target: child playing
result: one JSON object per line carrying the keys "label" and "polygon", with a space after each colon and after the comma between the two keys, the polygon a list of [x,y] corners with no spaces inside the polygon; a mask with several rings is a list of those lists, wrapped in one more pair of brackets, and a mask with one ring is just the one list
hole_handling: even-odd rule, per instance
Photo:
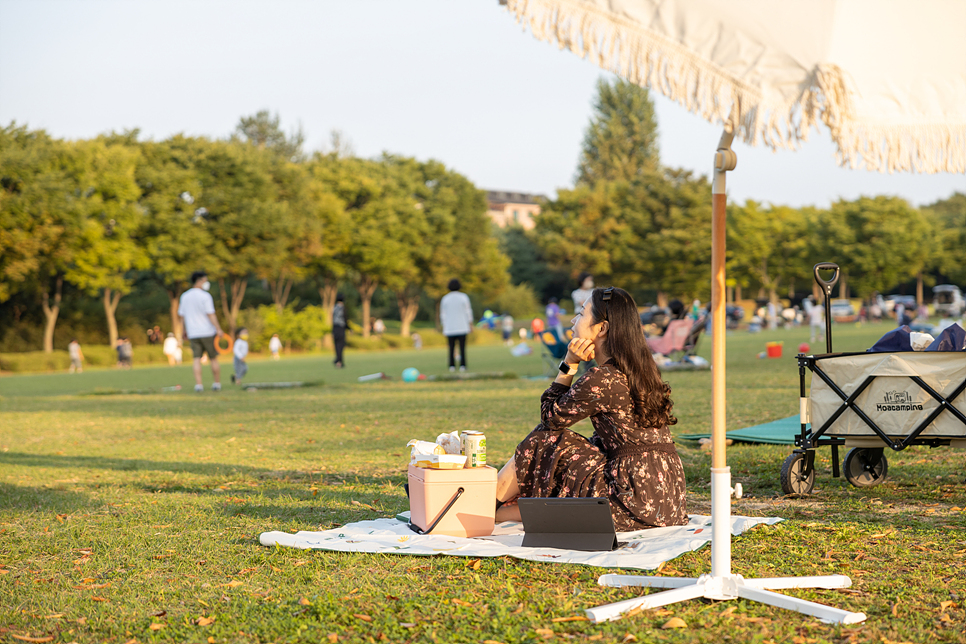
{"label": "child playing", "polygon": [[278,334],[273,334],[269,342],[269,349],[272,355],[272,360],[279,360],[279,353],[282,347],[282,344]]}
{"label": "child playing", "polygon": [[242,327],[237,330],[233,350],[233,358],[234,374],[231,375],[231,380],[233,384],[240,384],[242,379],[247,373],[248,368],[245,359],[248,355],[249,347],[247,340],[249,336],[246,328]]}

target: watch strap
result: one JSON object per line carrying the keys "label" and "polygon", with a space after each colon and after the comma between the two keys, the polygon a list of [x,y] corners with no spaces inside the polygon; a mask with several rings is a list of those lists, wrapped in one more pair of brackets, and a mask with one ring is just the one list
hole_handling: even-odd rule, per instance
{"label": "watch strap", "polygon": [[558,368],[561,373],[565,375],[572,376],[576,374],[579,368],[579,364],[573,365],[568,364],[564,361],[561,361]]}

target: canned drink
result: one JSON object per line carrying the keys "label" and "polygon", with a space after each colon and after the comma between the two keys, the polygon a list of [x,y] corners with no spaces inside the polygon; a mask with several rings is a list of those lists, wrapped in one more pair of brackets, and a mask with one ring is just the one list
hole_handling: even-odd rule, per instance
{"label": "canned drink", "polygon": [[486,440],[483,432],[477,431],[465,431],[461,436],[463,453],[467,458],[465,467],[469,468],[482,467],[486,465]]}

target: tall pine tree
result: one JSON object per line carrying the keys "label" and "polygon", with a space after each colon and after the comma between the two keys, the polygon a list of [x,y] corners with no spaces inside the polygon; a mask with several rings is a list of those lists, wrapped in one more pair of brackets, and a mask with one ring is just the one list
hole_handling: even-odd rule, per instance
{"label": "tall pine tree", "polygon": [[602,181],[631,181],[646,171],[656,169],[659,163],[658,134],[654,106],[646,89],[617,78],[612,85],[602,77],[598,82],[593,116],[584,137],[576,178],[576,183],[592,186]]}

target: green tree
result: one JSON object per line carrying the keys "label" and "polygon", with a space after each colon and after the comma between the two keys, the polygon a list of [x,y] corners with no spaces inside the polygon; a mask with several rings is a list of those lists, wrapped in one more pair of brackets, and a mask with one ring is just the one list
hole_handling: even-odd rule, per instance
{"label": "green tree", "polygon": [[923,256],[929,243],[930,231],[929,223],[922,213],[900,198],[879,196],[874,198],[863,197],[853,201],[840,201],[833,204],[830,209],[819,213],[810,236],[813,246],[813,253],[839,264],[841,271],[839,294],[849,298],[850,288],[865,296],[877,291],[882,292],[893,285],[915,277],[924,267]]}
{"label": "green tree", "polygon": [[71,170],[75,163],[75,147],[51,138],[42,131],[30,131],[25,127],[12,124],[0,132],[0,188],[0,265],[4,278],[0,294],[5,299],[14,290],[38,294],[45,319],[43,342],[44,352],[53,352],[53,335],[60,312],[66,275],[73,267],[76,253],[81,249],[82,239],[80,235],[86,215],[90,186],[82,184]]}
{"label": "green tree", "polygon": [[937,230],[939,255],[936,267],[951,281],[962,284],[966,282],[966,194],[957,192],[947,199],[938,201],[925,208],[931,213]]}
{"label": "green tree", "polygon": [[364,338],[369,336],[369,321],[372,297],[377,287],[381,285],[395,291],[410,281],[416,270],[412,255],[413,250],[421,244],[425,231],[425,219],[419,215],[417,204],[412,194],[408,194],[385,162],[354,158],[339,158],[335,155],[317,156],[314,171],[315,177],[344,204],[347,221],[346,233],[349,240],[338,257],[339,262],[353,279],[362,299],[362,326]]}
{"label": "green tree", "polygon": [[795,280],[808,280],[808,251],[807,224],[801,210],[780,206],[764,208],[758,203],[750,200],[742,206],[731,206],[728,210],[727,232],[728,264],[729,275],[739,282],[747,283],[750,279],[767,292],[770,301],[778,303],[778,290],[783,287],[793,291]]}
{"label": "green tree", "polygon": [[602,181],[630,181],[640,176],[647,170],[657,169],[659,161],[658,133],[654,107],[646,89],[618,78],[611,84],[601,77],[597,84],[597,95],[593,107],[593,114],[585,134],[579,160],[576,180],[578,184],[594,185]]}
{"label": "green tree", "polygon": [[235,330],[237,317],[242,305],[250,276],[254,274],[265,278],[271,274],[276,274],[289,259],[290,237],[294,230],[292,212],[288,204],[281,200],[272,173],[273,156],[253,146],[214,140],[205,146],[203,155],[195,161],[195,168],[202,187],[195,219],[207,228],[211,238],[210,255],[218,266],[215,271],[208,271],[218,279],[222,311],[231,332]]}
{"label": "green tree", "polygon": [[261,110],[252,116],[242,117],[237,125],[232,139],[240,140],[251,144],[262,150],[268,150],[275,153],[283,159],[294,162],[299,162],[304,160],[303,146],[305,141],[305,135],[300,125],[287,136],[282,129],[279,114],[272,116],[268,110]]}
{"label": "green tree", "polygon": [[198,138],[189,138],[178,135],[161,142],[144,142],[140,144],[141,153],[136,178],[141,193],[140,204],[143,214],[140,227],[136,235],[138,243],[147,255],[152,275],[164,288],[168,296],[172,330],[180,340],[184,334],[178,314],[179,300],[192,271],[206,267],[210,272],[219,269],[210,251],[212,240],[204,215],[206,211],[197,203],[203,192],[202,184],[195,167],[197,159],[203,156],[211,141]]}
{"label": "green tree", "polygon": [[420,241],[410,251],[415,270],[405,271],[395,289],[401,320],[401,335],[408,336],[411,324],[418,313],[420,297],[424,291],[437,302],[448,291],[447,284],[454,277],[459,278],[464,289],[488,297],[496,296],[508,283],[507,269],[510,261],[499,251],[498,242],[489,233],[491,223],[487,216],[485,195],[463,176],[451,171],[437,161],[420,162],[409,158],[386,156],[383,160],[393,172],[405,192],[415,200],[414,227],[421,231]]}
{"label": "green tree", "polygon": [[148,261],[146,253],[135,241],[142,214],[138,204],[140,193],[135,177],[139,156],[138,147],[118,142],[110,143],[108,139],[101,138],[90,141],[73,142],[68,174],[83,196],[81,217],[75,236],[77,248],[65,272],[66,279],[80,289],[92,295],[101,294],[111,346],[117,343],[118,335],[116,312],[121,297],[131,290],[131,281],[127,275],[132,269],[147,269]]}

